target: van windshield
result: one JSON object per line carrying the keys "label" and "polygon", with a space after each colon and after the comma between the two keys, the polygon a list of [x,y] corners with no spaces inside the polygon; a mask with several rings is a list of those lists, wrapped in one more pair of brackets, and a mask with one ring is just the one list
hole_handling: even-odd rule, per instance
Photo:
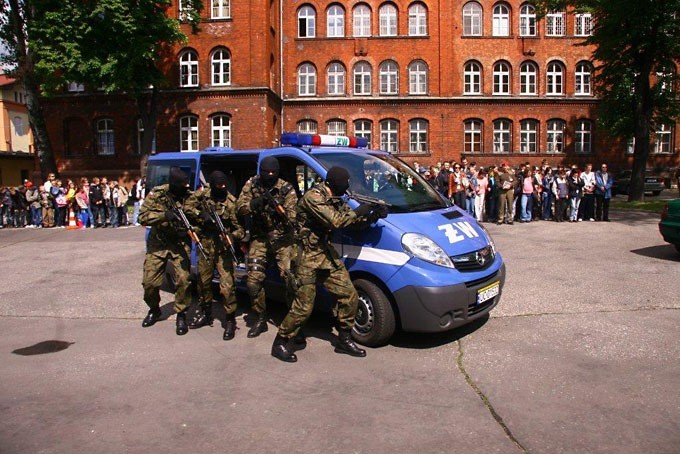
{"label": "van windshield", "polygon": [[414,212],[445,208],[448,206],[443,198],[436,192],[432,186],[404,162],[390,155],[355,152],[330,153],[315,153],[316,158],[328,169],[334,166],[346,168],[350,175],[350,191],[360,194],[381,199],[390,204],[390,212]]}

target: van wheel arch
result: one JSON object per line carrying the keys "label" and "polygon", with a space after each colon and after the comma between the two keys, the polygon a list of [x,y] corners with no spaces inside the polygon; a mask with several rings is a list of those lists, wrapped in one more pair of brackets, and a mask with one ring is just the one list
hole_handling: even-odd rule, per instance
{"label": "van wheel arch", "polygon": [[357,321],[352,332],[353,338],[361,344],[373,347],[377,347],[387,344],[396,330],[398,318],[398,314],[388,291],[374,280],[363,276],[352,276],[352,282],[359,296],[359,305],[357,313]]}

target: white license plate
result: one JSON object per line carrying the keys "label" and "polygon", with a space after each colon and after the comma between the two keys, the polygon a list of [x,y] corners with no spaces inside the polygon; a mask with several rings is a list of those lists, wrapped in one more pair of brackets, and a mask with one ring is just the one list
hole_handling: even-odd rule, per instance
{"label": "white license plate", "polygon": [[501,282],[497,281],[477,291],[477,305],[481,304],[498,295],[500,291],[500,283]]}

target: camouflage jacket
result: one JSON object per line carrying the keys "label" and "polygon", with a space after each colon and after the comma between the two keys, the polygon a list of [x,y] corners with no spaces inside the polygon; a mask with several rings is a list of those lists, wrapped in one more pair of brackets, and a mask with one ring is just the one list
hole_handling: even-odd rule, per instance
{"label": "camouflage jacket", "polygon": [[[279,238],[287,234],[292,233],[285,220],[282,216],[276,212],[269,202],[265,202],[265,209],[261,212],[253,213],[250,207],[250,202],[255,198],[262,196],[266,189],[259,183],[259,176],[254,176],[247,181],[242,190],[236,204],[238,215],[245,217],[249,217],[252,219],[252,228],[251,235],[254,237],[268,237],[270,240]],[[289,220],[291,225],[294,225],[296,216],[296,208],[297,196],[292,185],[285,181],[279,178],[275,184],[269,191],[275,200],[285,208],[285,217]],[[251,227],[246,225],[247,229]]]}
{"label": "camouflage jacket", "polygon": [[[156,247],[180,243],[190,244],[190,240],[183,226],[178,222],[168,222],[165,217],[165,212],[171,209],[171,205],[167,195],[169,191],[169,185],[165,184],[160,186],[154,187],[144,201],[140,209],[138,220],[142,225],[152,227],[148,237],[148,245]],[[181,204],[181,208],[186,211],[191,208],[187,203],[189,195],[182,200],[173,197],[176,203]]]}
{"label": "camouflage jacket", "polygon": [[217,213],[227,231],[237,242],[244,238],[245,233],[236,216],[236,198],[230,193],[227,194],[227,198],[222,203],[211,198],[211,192],[209,188],[194,192],[193,194],[189,196],[186,202],[187,207],[186,214],[192,225],[196,225],[196,229],[201,239],[205,237],[217,241],[219,233],[218,228],[212,221],[206,223],[201,216],[201,212],[206,211],[206,206],[211,210]]}

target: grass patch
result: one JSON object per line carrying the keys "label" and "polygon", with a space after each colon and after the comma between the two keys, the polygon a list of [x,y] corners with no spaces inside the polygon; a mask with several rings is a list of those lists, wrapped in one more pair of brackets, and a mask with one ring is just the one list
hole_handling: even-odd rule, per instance
{"label": "grass patch", "polygon": [[612,201],[610,206],[612,209],[632,211],[644,211],[649,212],[660,213],[668,200],[646,200],[644,201],[635,201],[631,202],[627,201]]}

